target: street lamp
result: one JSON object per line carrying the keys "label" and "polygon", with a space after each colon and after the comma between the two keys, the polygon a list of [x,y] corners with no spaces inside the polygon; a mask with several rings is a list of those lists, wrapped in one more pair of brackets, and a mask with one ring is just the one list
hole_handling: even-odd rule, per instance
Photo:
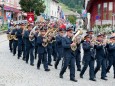
{"label": "street lamp", "polygon": [[2,13],[2,22],[3,20],[2,25],[3,27],[4,23],[4,0],[2,0],[1,4],[0,5]]}
{"label": "street lamp", "polygon": [[114,31],[115,19],[115,13],[112,14],[113,20],[113,29]]}

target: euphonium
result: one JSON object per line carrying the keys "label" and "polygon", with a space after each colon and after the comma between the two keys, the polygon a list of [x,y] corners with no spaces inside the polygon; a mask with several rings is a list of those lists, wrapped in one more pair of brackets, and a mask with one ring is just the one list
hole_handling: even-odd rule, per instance
{"label": "euphonium", "polygon": [[12,36],[14,40],[18,40],[17,35],[16,37],[17,31],[14,36],[13,34]]}
{"label": "euphonium", "polygon": [[[80,30],[78,30],[76,34],[72,37],[72,42],[76,43],[77,44],[77,40],[76,38],[78,35],[82,35],[84,33]],[[71,46],[71,50],[74,51],[77,49],[77,46],[78,45],[74,46]]]}
{"label": "euphonium", "polygon": [[43,39],[46,41],[42,43],[42,46],[46,47],[48,44],[48,36],[51,31],[52,33],[52,29],[49,29],[46,33],[43,38]]}
{"label": "euphonium", "polygon": [[13,34],[12,36],[10,32],[8,35],[7,33],[7,39],[9,40],[13,40]]}

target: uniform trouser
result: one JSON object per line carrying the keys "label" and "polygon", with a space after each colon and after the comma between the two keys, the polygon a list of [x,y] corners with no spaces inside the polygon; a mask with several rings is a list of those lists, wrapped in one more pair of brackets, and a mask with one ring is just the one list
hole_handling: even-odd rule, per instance
{"label": "uniform trouser", "polygon": [[56,68],[57,67],[62,57],[61,53],[57,53],[57,58],[55,64]]}
{"label": "uniform trouser", "polygon": [[114,75],[115,77],[115,59],[113,59],[113,65]]}
{"label": "uniform trouser", "polygon": [[35,60],[37,58],[37,54],[38,46],[35,46]]}
{"label": "uniform trouser", "polygon": [[13,40],[9,40],[9,48],[12,53],[13,47]]}
{"label": "uniform trouser", "polygon": [[68,58],[64,58],[64,62],[62,68],[60,72],[60,75],[63,75],[66,70],[69,64],[70,66],[70,79],[74,79],[75,77],[75,58],[73,57],[66,57]]}
{"label": "uniform trouser", "polygon": [[48,64],[51,64],[52,60],[51,56],[52,54],[52,50],[50,48],[48,51]]}
{"label": "uniform trouser", "polygon": [[57,46],[53,45],[52,50],[52,54],[54,58],[54,61],[56,61],[57,55],[56,47]]}
{"label": "uniform trouser", "polygon": [[94,79],[94,60],[86,61],[84,59],[84,65],[81,71],[80,75],[83,76],[88,66],[89,66],[89,73],[90,79]]}
{"label": "uniform trouser", "polygon": [[28,46],[26,46],[26,61],[28,64],[29,56],[30,53],[30,64],[34,64],[34,55],[33,50],[34,52],[34,47]]}
{"label": "uniform trouser", "polygon": [[13,55],[17,54],[16,53],[16,52],[18,41],[15,41],[14,39],[13,44]]}
{"label": "uniform trouser", "polygon": [[79,54],[77,53],[76,57],[76,61],[77,69],[81,69],[81,65],[80,64],[81,60],[81,56],[79,52]]}
{"label": "uniform trouser", "polygon": [[40,68],[41,62],[43,63],[44,69],[48,69],[48,68],[47,55],[47,53],[39,53],[38,56],[37,68]]}
{"label": "uniform trouser", "polygon": [[20,58],[22,53],[22,44],[18,44],[18,58]]}
{"label": "uniform trouser", "polygon": [[94,72],[96,76],[96,74],[99,70],[101,66],[102,68],[101,73],[101,77],[104,78],[106,77],[106,59],[104,59],[98,60],[97,58],[97,65]]}
{"label": "uniform trouser", "polygon": [[108,73],[110,69],[113,64],[113,57],[109,57],[108,59],[109,63],[107,67],[106,73],[107,71]]}
{"label": "uniform trouser", "polygon": [[27,58],[26,57],[26,48],[25,44],[22,44],[22,48],[23,54],[23,59]]}

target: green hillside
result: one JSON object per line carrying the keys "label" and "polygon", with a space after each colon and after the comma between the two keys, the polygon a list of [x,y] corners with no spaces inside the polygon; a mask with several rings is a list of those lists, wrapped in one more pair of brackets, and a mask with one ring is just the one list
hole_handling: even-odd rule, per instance
{"label": "green hillside", "polygon": [[76,12],[77,11],[79,13],[81,13],[81,11],[83,8],[83,1],[85,0],[59,0],[59,1],[67,6],[69,10]]}

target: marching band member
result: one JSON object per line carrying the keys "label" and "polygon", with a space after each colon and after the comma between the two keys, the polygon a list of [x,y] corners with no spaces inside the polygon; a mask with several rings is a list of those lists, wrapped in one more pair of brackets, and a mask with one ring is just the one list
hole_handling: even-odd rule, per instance
{"label": "marching band member", "polygon": [[75,50],[76,55],[75,58],[76,56],[76,61],[77,71],[81,71],[81,63],[80,65],[81,59],[81,47],[80,38],[77,37],[77,40],[79,40],[79,43],[77,43],[77,47],[76,52]]}
{"label": "marching band member", "polygon": [[52,52],[52,43],[51,42],[53,37],[49,34],[48,37],[48,44],[47,48],[48,52],[47,50],[48,56],[48,65],[51,66],[52,66],[51,61],[52,63],[52,56],[51,58]]}
{"label": "marching band member", "polygon": [[96,53],[96,57],[97,65],[94,72],[95,74],[95,78],[97,73],[100,69],[100,66],[102,68],[101,73],[101,79],[104,80],[108,80],[104,77],[106,77],[106,57],[105,44],[103,44],[103,36],[101,34],[97,36],[97,42],[99,42],[99,43],[95,45]]}
{"label": "marching band member", "polygon": [[23,43],[22,34],[24,26],[23,24],[20,24],[20,28],[17,30],[17,34],[16,35],[18,39],[18,59],[20,59],[22,52],[22,41]]}
{"label": "marching band member", "polygon": [[9,49],[12,53],[13,49],[13,38],[11,34],[14,28],[15,27],[10,27],[12,28],[8,29],[7,33],[7,37],[9,41]]}
{"label": "marching band member", "polygon": [[30,65],[33,66],[34,66],[34,54],[33,53],[35,45],[35,40],[31,40],[29,39],[34,39],[34,35],[32,32],[33,35],[31,35],[32,27],[31,25],[28,25],[27,28],[29,30],[25,31],[24,36],[25,41],[26,55],[26,62],[28,65],[29,55],[30,53]]}
{"label": "marching band member", "polygon": [[13,35],[13,56],[15,56],[18,43],[18,40],[16,36],[17,31],[19,27],[18,28],[18,24],[14,25],[14,28],[12,32],[11,31],[11,35]]}
{"label": "marching band member", "polygon": [[46,33],[47,29],[43,27],[41,28],[40,29],[40,34],[37,39],[38,51],[38,56],[37,69],[40,69],[41,62],[43,62],[44,67],[45,71],[50,71],[50,69],[48,67],[47,54],[47,46],[43,46],[42,44],[47,42],[47,41],[44,37]]}
{"label": "marching band member", "polygon": [[72,39],[71,39],[73,35],[73,31],[72,28],[68,28],[67,31],[67,36],[63,38],[62,43],[62,45],[64,49],[63,53],[64,51],[64,60],[62,68],[60,72],[60,78],[63,78],[63,75],[69,65],[70,65],[70,80],[76,82],[78,81],[75,79],[75,55],[71,49],[71,46],[75,46],[76,44],[72,42]]}
{"label": "marching band member", "polygon": [[110,43],[108,43],[106,47],[107,47],[108,52],[108,56],[109,64],[107,68],[106,72],[109,72],[110,69],[113,64],[114,76],[115,79],[115,36],[111,36],[113,37],[110,37],[110,41],[109,39]]}
{"label": "marching band member", "polygon": [[83,76],[88,66],[89,66],[90,70],[90,72],[89,70],[90,74],[89,72],[90,76],[89,80],[96,81],[94,78],[94,57],[92,57],[91,52],[91,48],[93,47],[90,42],[90,37],[91,36],[87,35],[84,37],[85,39],[83,43],[83,48],[84,52],[83,61],[84,65],[83,63],[83,67],[80,74],[80,78],[83,78]]}
{"label": "marching band member", "polygon": [[37,52],[38,54],[37,50],[38,51],[37,38],[39,34],[39,29],[38,26],[35,30],[35,60],[37,57]]}
{"label": "marching band member", "polygon": [[63,51],[62,40],[65,33],[65,29],[63,28],[59,28],[59,33],[56,37],[56,41],[57,51],[57,58],[55,64],[55,69],[57,69],[57,67],[60,61],[63,56]]}

